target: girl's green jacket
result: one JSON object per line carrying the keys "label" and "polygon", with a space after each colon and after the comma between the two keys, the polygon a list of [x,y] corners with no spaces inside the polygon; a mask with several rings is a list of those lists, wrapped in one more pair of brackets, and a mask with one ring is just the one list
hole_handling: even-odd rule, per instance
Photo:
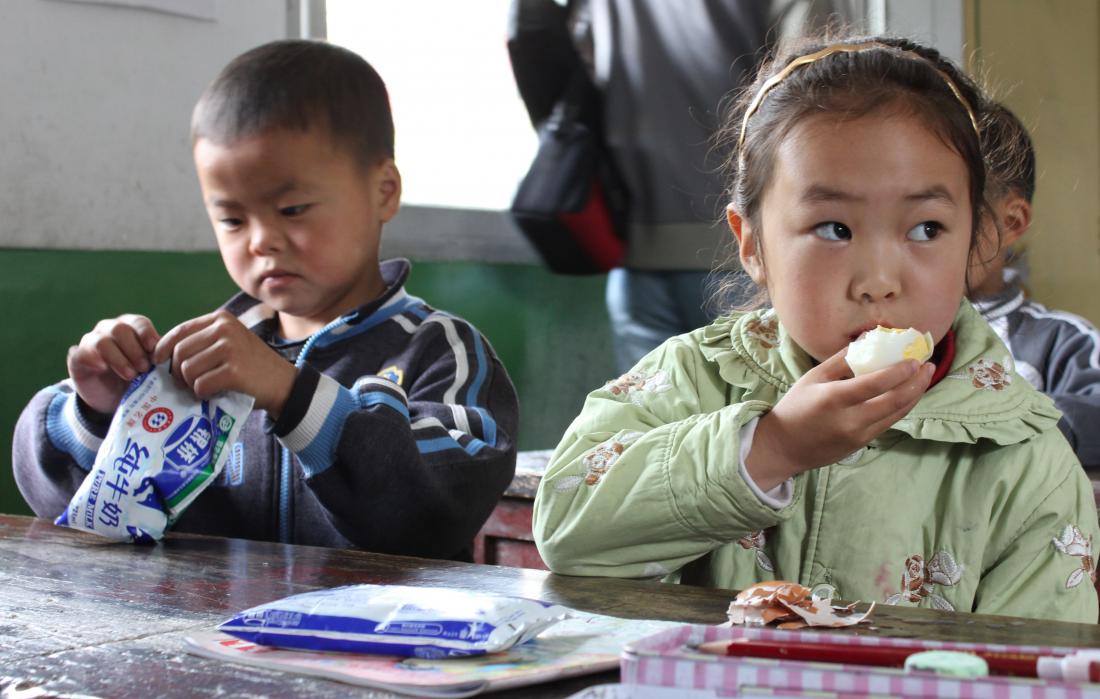
{"label": "girl's green jacket", "polygon": [[813,363],[793,342],[769,310],[735,315],[689,334],[670,339],[627,374],[592,392],[553,455],[535,501],[534,534],[544,560],[554,572],[589,576],[650,577],[739,589],[763,580],[791,580],[843,599],[1096,623],[1093,547],[1100,533],[1091,485],[1059,429],[1057,408],[1016,374],[1005,346],[966,301],[955,318],[956,353],[947,376],[927,392],[910,414],[867,446],[836,463],[797,476],[790,504],[777,511],[758,499],[740,474],[739,434],[744,423],[767,412]]}

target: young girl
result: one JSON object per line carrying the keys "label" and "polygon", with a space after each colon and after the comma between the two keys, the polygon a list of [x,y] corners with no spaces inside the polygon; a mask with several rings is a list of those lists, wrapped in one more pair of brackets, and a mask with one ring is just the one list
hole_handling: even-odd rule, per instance
{"label": "young girl", "polygon": [[[769,297],[771,309],[730,315],[698,331],[669,340],[622,377],[593,392],[553,455],[535,505],[535,536],[544,559],[556,573],[626,577],[664,576],[684,582],[738,589],[769,578],[792,580],[838,598],[1091,622],[1098,618],[1091,545],[1100,532],[1091,487],[1057,426],[1059,412],[1014,372],[1012,360],[991,329],[964,299],[967,260],[975,247],[985,176],[978,131],[982,98],[969,80],[934,51],[903,40],[881,38],[813,47],[766,66],[729,124],[733,178],[728,216],[744,269]],[[938,346],[932,360],[921,366],[913,359],[854,379],[844,359],[848,343],[877,325],[930,331]]]}

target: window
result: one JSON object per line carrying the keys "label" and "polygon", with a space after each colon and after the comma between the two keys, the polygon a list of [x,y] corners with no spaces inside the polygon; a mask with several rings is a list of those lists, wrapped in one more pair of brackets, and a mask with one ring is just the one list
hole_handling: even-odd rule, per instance
{"label": "window", "polygon": [[537,139],[514,84],[506,47],[506,35],[509,0],[479,0],[470,3],[451,0],[415,0],[397,3],[375,0],[326,0],[327,40],[359,53],[374,66],[387,84],[394,116],[396,159],[403,175],[403,203],[439,207],[503,210],[508,207],[516,186],[534,155]]}

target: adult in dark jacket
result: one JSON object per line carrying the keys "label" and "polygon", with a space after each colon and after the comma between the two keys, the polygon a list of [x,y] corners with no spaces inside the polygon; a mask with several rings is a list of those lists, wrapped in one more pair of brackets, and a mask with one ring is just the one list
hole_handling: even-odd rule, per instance
{"label": "adult in dark jacket", "polygon": [[624,371],[666,338],[706,324],[712,318],[704,308],[708,289],[705,282],[729,236],[721,222],[722,184],[718,171],[720,158],[712,153],[712,140],[723,96],[740,86],[764,51],[771,8],[769,3],[752,0],[701,0],[685,4],[658,0],[594,0],[561,6],[552,0],[517,0],[512,7],[509,48],[516,81],[534,124],[546,119],[578,65],[590,72],[599,91],[604,138],[627,190],[626,253],[622,266],[609,272],[606,295],[618,367]]}

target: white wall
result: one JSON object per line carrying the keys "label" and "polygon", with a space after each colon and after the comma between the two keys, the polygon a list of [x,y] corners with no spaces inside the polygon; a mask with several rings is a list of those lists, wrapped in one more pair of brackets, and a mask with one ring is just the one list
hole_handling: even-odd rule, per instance
{"label": "white wall", "polygon": [[213,21],[128,7],[52,0],[3,0],[0,4],[0,247],[162,250],[214,249],[212,234],[202,206],[191,160],[188,132],[191,109],[203,89],[230,58],[251,47],[287,35],[287,2],[276,0],[197,0],[195,8],[212,9]]}
{"label": "white wall", "polygon": [[[230,58],[253,46],[297,32],[298,0],[156,0],[214,16],[212,21],[104,3],[57,0],[0,0],[0,247],[157,250],[211,250],[215,247],[195,180],[188,141],[189,112],[204,87]],[[383,255],[411,255],[421,259],[464,259],[506,262],[531,262],[536,260],[529,246],[501,213],[408,206],[385,230]],[[933,43],[951,57],[961,55],[961,0],[870,0],[888,31],[908,33]],[[114,0],[139,5],[149,0]]]}

